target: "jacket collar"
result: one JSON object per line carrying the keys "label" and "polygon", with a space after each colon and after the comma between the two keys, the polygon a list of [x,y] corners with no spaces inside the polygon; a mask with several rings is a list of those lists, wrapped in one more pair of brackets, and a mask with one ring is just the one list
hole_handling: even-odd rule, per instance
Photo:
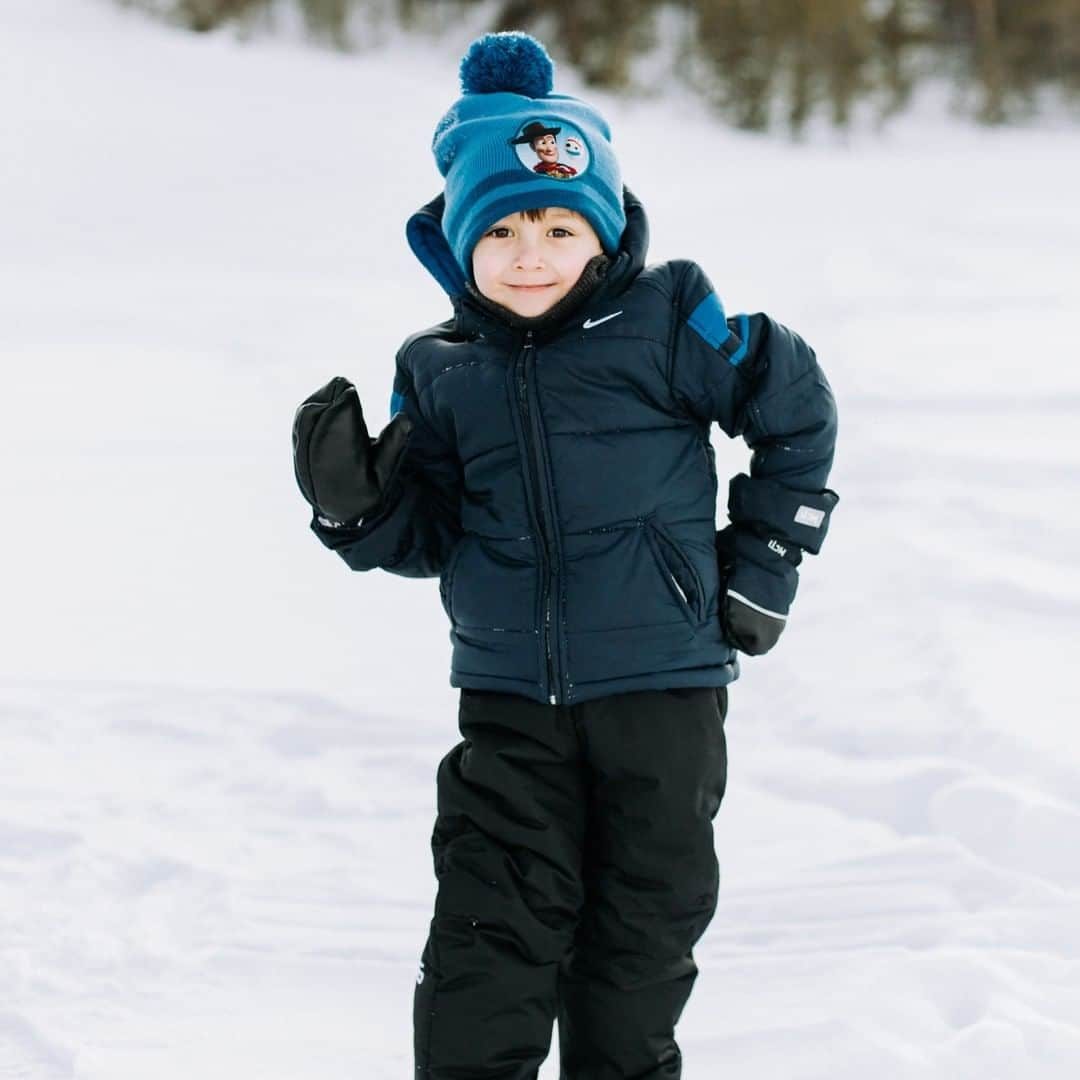
{"label": "jacket collar", "polygon": [[[441,228],[445,197],[441,194],[411,216],[406,226],[407,239],[414,254],[447,293],[454,306],[456,329],[465,336],[474,337],[482,333],[493,337],[510,339],[522,336],[523,331],[513,326],[487,307],[481,305],[471,296],[463,271],[454,258]],[[589,299],[592,304],[617,295],[628,287],[643,268],[648,248],[649,232],[647,217],[640,201],[624,185],[623,198],[627,221],[618,252],[612,257],[606,274]],[[565,318],[547,323],[535,333],[537,338],[552,338],[581,312],[575,304],[573,311],[567,311]]]}

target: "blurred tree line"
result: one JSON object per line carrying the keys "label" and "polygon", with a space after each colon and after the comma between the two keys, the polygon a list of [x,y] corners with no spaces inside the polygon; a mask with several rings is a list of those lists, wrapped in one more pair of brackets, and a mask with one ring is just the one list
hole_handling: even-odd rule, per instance
{"label": "blurred tree line", "polygon": [[918,84],[937,77],[953,88],[959,110],[985,123],[1000,124],[1033,115],[1041,90],[1057,90],[1074,106],[1080,98],[1080,0],[497,0],[120,0],[126,4],[149,8],[195,31],[209,31],[230,22],[267,18],[283,6],[293,9],[311,34],[343,50],[364,46],[356,29],[373,16],[409,28],[438,30],[473,8],[492,12],[490,29],[527,29],[537,34],[590,85],[617,90],[646,90],[659,79],[689,82],[728,121],[746,130],[784,126],[797,134],[813,116],[823,115],[842,128],[864,104],[882,119],[904,108]]}

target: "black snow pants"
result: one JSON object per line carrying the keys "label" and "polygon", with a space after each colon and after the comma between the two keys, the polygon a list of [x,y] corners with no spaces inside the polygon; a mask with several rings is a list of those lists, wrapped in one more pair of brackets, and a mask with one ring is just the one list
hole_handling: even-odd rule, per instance
{"label": "black snow pants", "polygon": [[413,1001],[417,1080],[525,1080],[535,1078],[550,1049],[553,1023],[558,1020],[562,1080],[664,1080],[681,1077],[681,1055],[673,1033],[698,972],[691,953],[715,911],[719,878],[711,828],[726,784],[726,688],[695,688],[625,693],[570,706],[542,705],[516,695],[463,690],[458,721],[464,738],[438,766],[438,814],[432,838],[438,894]]}

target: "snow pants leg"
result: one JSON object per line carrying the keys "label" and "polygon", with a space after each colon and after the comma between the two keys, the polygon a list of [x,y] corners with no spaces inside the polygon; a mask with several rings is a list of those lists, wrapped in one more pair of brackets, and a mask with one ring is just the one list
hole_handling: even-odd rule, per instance
{"label": "snow pants leg", "polygon": [[574,706],[545,706],[517,696],[480,691],[462,691],[459,721],[463,739],[443,760],[438,770],[438,815],[432,840],[439,891],[414,999],[416,1074],[420,1080],[532,1080],[549,1052],[553,1022],[558,1016],[564,1080],[619,1080],[680,1077],[681,1059],[673,1031],[697,974],[691,951],[715,910],[718,879],[711,824],[725,789],[726,757],[723,729],[726,690],[690,689],[622,694]]}
{"label": "snow pants leg", "polygon": [[[590,773],[589,800],[583,870],[586,897],[572,949],[562,964],[558,1015],[562,1080],[678,1080],[683,1062],[673,1033],[698,973],[691,952],[716,911],[719,876],[711,824],[725,791],[727,760],[723,727],[727,706],[727,690],[672,690],[605,698],[591,704],[586,732]],[[637,699],[633,708],[624,706],[627,698]]]}

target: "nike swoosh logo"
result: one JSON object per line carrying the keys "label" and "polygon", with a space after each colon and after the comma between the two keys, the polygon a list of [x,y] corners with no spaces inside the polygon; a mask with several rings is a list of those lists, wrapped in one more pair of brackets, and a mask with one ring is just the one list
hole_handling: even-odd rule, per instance
{"label": "nike swoosh logo", "polygon": [[584,329],[589,329],[606,322],[624,313],[622,310],[619,311],[594,321],[589,317],[582,325]]}

